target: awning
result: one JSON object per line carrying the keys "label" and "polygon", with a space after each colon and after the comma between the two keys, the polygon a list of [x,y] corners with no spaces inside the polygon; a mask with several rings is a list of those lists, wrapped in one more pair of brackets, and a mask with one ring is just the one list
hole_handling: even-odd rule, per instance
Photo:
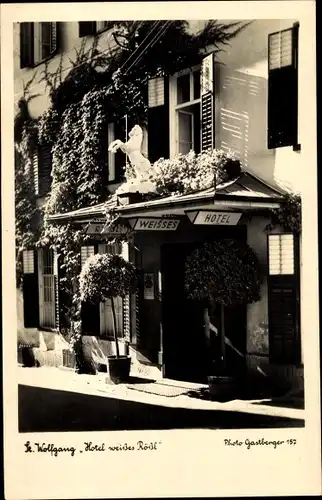
{"label": "awning", "polygon": [[153,216],[172,215],[184,215],[188,209],[237,210],[261,210],[278,208],[283,198],[283,192],[275,189],[249,173],[242,173],[237,179],[217,186],[216,189],[212,188],[206,190],[184,195],[177,195],[154,199],[122,206],[117,206],[117,199],[115,195],[108,201],[97,205],[61,214],[50,215],[48,219],[54,222],[65,222],[69,221],[80,222],[87,222],[104,218],[105,210],[109,208],[113,209],[121,216],[125,218],[141,215]]}

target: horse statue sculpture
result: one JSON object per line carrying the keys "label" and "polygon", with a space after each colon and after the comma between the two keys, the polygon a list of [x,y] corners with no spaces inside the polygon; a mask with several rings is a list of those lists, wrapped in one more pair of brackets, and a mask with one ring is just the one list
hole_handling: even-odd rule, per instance
{"label": "horse statue sculpture", "polygon": [[128,179],[128,182],[148,182],[151,169],[151,165],[149,160],[142,155],[141,150],[143,139],[143,133],[142,129],[139,125],[135,125],[129,133],[129,140],[125,143],[118,139],[117,139],[110,143],[108,150],[112,153],[116,153],[118,149],[127,154],[133,169],[134,176],[132,179]]}

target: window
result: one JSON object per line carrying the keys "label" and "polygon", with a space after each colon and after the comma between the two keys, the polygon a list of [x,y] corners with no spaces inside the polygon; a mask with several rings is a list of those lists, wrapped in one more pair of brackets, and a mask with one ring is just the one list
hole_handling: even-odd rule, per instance
{"label": "window", "polygon": [[172,119],[175,125],[175,135],[174,154],[185,154],[192,150],[199,154],[200,150],[200,67],[195,69],[184,71],[174,77],[174,112],[172,115]]}
{"label": "window", "polygon": [[80,254],[81,262],[81,268],[83,267],[85,263],[88,258],[89,257],[95,253],[94,245],[89,245],[87,246],[82,246],[81,249],[81,256]]}
{"label": "window", "polygon": [[274,33],[270,34],[268,40],[268,149],[288,146],[298,146],[298,41],[299,25],[295,24],[292,28]]}
{"label": "window", "polygon": [[294,238],[293,234],[270,234],[269,237],[269,275],[290,275],[294,274]]}
{"label": "window", "polygon": [[114,26],[114,22],[108,21],[91,21],[87,22],[79,22],[79,37],[89,36],[111,28]]}
{"label": "window", "polygon": [[32,250],[24,250],[23,253],[23,273],[26,274],[33,274],[34,272],[34,251]]}
{"label": "window", "polygon": [[57,23],[45,22],[41,23],[20,23],[20,68],[31,67],[42,62],[55,54],[57,49]]}
{"label": "window", "polygon": [[50,190],[51,184],[52,157],[51,148],[47,146],[38,146],[36,150],[34,151],[32,161],[33,172],[34,186],[35,194],[38,196],[44,196]]}
{"label": "window", "polygon": [[[108,151],[108,181],[109,183],[115,181],[116,179],[115,158],[115,154]],[[110,123],[109,125],[108,123],[108,147],[111,142],[115,140],[115,130],[114,123]]]}

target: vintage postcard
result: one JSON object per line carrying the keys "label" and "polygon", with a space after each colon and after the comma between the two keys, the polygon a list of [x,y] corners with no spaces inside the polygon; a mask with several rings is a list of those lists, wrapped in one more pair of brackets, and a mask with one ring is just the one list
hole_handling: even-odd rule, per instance
{"label": "vintage postcard", "polygon": [[1,5],[2,229],[5,499],[14,499],[280,496],[321,494],[317,185],[315,3],[310,1],[228,1],[224,2],[126,2],[19,4]]}

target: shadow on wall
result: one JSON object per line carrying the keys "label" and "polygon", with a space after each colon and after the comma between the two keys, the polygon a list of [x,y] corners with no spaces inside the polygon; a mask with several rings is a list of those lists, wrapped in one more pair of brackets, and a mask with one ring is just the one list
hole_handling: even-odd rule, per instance
{"label": "shadow on wall", "polygon": [[240,160],[243,168],[264,180],[277,187],[275,179],[275,165],[276,155],[274,150],[267,150],[267,108],[268,82],[266,78],[242,71],[233,70],[220,65],[216,65],[216,99],[215,103],[216,137],[216,147],[225,150],[232,149]]}

